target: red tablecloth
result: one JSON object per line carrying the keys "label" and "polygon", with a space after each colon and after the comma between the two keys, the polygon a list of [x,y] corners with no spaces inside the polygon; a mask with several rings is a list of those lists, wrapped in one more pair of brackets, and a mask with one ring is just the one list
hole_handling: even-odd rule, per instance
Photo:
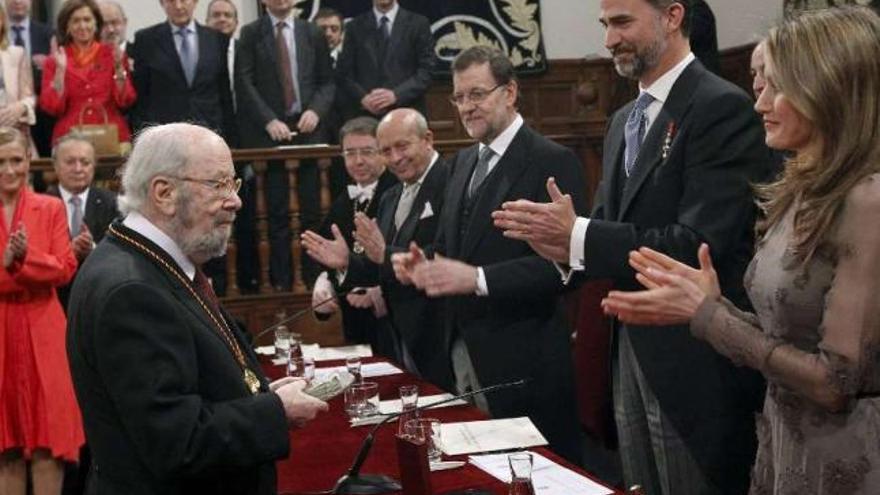
{"label": "red tablecloth", "polygon": [[[337,480],[350,466],[354,456],[371,426],[351,428],[343,408],[343,399],[340,395],[329,402],[330,411],[322,414],[304,428],[291,432],[291,454],[288,459],[278,462],[278,494],[291,494],[331,489]],[[507,495],[507,486],[474,466],[467,464],[462,468],[432,473],[431,477],[434,494],[469,488],[481,488],[500,495]],[[397,430],[397,422],[391,421],[377,432],[371,452],[361,471],[365,473],[385,474],[399,479],[398,463],[394,436]],[[367,379],[379,383],[380,399],[387,400],[398,398],[398,387],[405,384],[419,384],[420,395],[431,395],[444,392],[435,386],[408,374],[409,373]],[[423,416],[437,417],[443,422],[453,422],[486,419],[485,415],[473,406],[455,406],[424,411]],[[599,482],[583,470],[571,465],[545,448],[537,448],[537,452],[567,467]],[[271,379],[279,378],[284,373],[281,367],[269,365],[264,368]],[[466,460],[466,456],[459,456],[448,460]],[[325,365],[342,365],[342,362],[329,362]],[[364,362],[379,361],[373,358]]]}

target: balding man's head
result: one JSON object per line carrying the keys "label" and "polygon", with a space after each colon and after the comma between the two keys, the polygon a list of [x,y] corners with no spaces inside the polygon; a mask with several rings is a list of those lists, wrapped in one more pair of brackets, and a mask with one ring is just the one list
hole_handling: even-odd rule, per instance
{"label": "balding man's head", "polygon": [[428,128],[426,118],[417,111],[409,108],[400,108],[389,112],[380,122],[377,133],[380,150],[386,161],[386,166],[403,182],[409,184],[416,182],[421,178],[434,156],[433,141],[433,134]]}

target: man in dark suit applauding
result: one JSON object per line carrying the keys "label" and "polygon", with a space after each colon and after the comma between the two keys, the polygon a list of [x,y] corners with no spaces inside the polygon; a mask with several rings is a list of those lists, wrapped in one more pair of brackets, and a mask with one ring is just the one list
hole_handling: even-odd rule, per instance
{"label": "man in dark suit applauding", "polygon": [[[443,209],[449,166],[433,148],[433,136],[424,117],[414,109],[396,109],[385,116],[379,125],[377,134],[381,151],[389,169],[400,181],[386,192],[380,200],[377,220],[360,213],[355,214],[355,255],[350,254],[341,232],[331,238],[324,238],[310,232],[303,234],[303,244],[311,255],[324,264],[335,269],[344,289],[370,286],[364,297],[363,304],[369,304],[382,297],[380,304],[387,304],[389,331],[393,347],[393,356],[409,370],[441,386],[452,387],[451,370],[448,353],[442,352],[445,342],[439,318],[439,304],[412,286],[405,286],[396,280],[390,260],[393,253],[406,251],[411,241],[429,247],[435,238],[439,219]],[[380,291],[375,296],[370,291]]]}
{"label": "man in dark suit applauding", "polygon": [[[330,56],[325,38],[316,26],[293,16],[294,0],[262,0],[269,14],[242,27],[237,55],[235,84],[243,147],[270,147],[282,144],[310,144],[327,142],[324,120],[333,105],[335,88]],[[289,214],[289,178],[284,162],[269,163],[266,181],[266,210],[268,214],[270,245],[270,281],[275,290],[289,290],[292,284],[291,241]],[[320,221],[320,191],[318,166],[314,161],[304,161],[297,170],[301,226],[305,229],[314,229]],[[309,284],[317,273],[310,265],[304,268]]]}
{"label": "man in dark suit applauding", "polygon": [[[761,180],[771,168],[761,126],[746,93],[708,71],[690,52],[688,0],[601,0],[601,20],[606,29],[606,44],[619,74],[639,81],[640,96],[613,116],[604,141],[603,176],[591,218],[578,217],[561,191],[570,189],[550,183],[553,203],[512,202],[494,216],[508,237],[527,240],[539,253],[595,279],[613,279],[616,289],[625,290],[640,287],[628,262],[629,252],[645,245],[696,266],[696,251],[702,242],[710,245],[724,296],[740,305],[748,305],[741,280],[752,251],[755,212],[750,185]],[[690,335],[687,327],[656,328],[617,324],[613,359],[614,403],[625,480],[642,485],[648,494],[746,494],[755,448],[754,414],[763,398],[761,375],[739,367]]]}
{"label": "man in dark suit applauding", "polygon": [[[92,144],[83,135],[69,134],[60,139],[55,145],[53,159],[54,170],[58,178],[58,186],[46,191],[61,198],[66,208],[73,251],[80,265],[92,251],[96,244],[102,240],[107,229],[111,223],[118,215],[116,196],[112,192],[92,185],[95,172],[95,153]],[[69,285],[57,289],[62,307],[66,308],[69,295]]]}
{"label": "man in dark suit applauding", "polygon": [[215,493],[268,495],[276,493],[275,461],[289,456],[290,427],[301,427],[321,411],[327,410],[327,404],[303,393],[305,381],[286,378],[270,384],[263,375],[258,360],[232,318],[219,303],[201,267],[208,260],[225,252],[236,210],[241,206],[230,150],[220,136],[202,127],[179,123],[148,128],[138,137],[121,178],[125,193],[119,201],[126,220],[111,225],[104,240],[82,266],[72,288],[68,314],[67,350],[73,379],[93,460],[88,493]]}
{"label": "man in dark suit applauding", "polygon": [[571,191],[578,211],[585,212],[585,181],[581,164],[570,150],[551,142],[526,126],[516,108],[518,85],[512,64],[505,54],[493,48],[475,47],[460,53],[453,64],[453,102],[469,135],[480,142],[459,152],[454,160],[433,251],[437,254],[430,261],[418,248],[391,256],[397,276],[403,283],[413,283],[432,297],[446,296],[443,314],[449,341],[445,350],[450,353],[459,392],[524,378],[531,379],[525,388],[499,392],[477,400],[477,405],[496,417],[529,416],[556,452],[573,461],[580,462],[580,437],[576,417],[569,327],[563,311],[560,294],[566,289],[555,266],[531,249],[527,243],[502,236],[501,231],[492,228],[490,214],[505,202],[516,198],[547,199],[544,183],[554,176]]}
{"label": "man in dark suit applauding", "polygon": [[433,42],[428,19],[400,7],[397,0],[373,0],[373,8],[355,18],[345,26],[346,35],[345,46],[336,66],[340,84],[339,93],[345,104],[345,119],[360,114],[380,116],[397,107],[412,107],[426,114],[425,94],[431,81],[431,72],[434,65]]}
{"label": "man in dark suit applauding", "polygon": [[200,124],[215,130],[227,140],[234,143],[236,129],[233,112],[227,56],[229,38],[221,33],[196,23],[193,16],[197,0],[159,0],[167,16],[167,21],[137,31],[129,53],[133,61],[133,79],[138,97],[135,110],[135,128],[156,124],[187,121]]}

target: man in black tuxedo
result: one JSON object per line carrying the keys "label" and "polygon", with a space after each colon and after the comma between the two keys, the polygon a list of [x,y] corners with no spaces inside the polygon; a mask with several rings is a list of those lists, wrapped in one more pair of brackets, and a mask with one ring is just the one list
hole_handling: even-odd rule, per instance
{"label": "man in black tuxedo", "polygon": [[362,214],[355,214],[355,239],[359,247],[352,256],[340,233],[327,238],[306,231],[302,242],[310,255],[339,273],[343,288],[349,290],[359,286],[380,286],[380,295],[387,304],[389,330],[394,358],[410,371],[446,388],[453,388],[449,355],[443,351],[445,340],[440,318],[440,304],[412,286],[402,284],[395,278],[390,259],[394,253],[407,251],[410,243],[415,242],[421,246],[430,246],[435,238],[439,219],[443,209],[449,166],[433,148],[433,136],[424,117],[414,109],[396,109],[387,114],[380,123],[377,134],[381,152],[385,156],[388,167],[400,182],[388,190],[380,199],[378,217],[374,220]]}
{"label": "man in black tuxedo", "polygon": [[237,130],[234,119],[227,61],[228,37],[195,21],[193,15],[197,0],[159,0],[167,16],[166,21],[137,31],[129,53],[133,61],[133,80],[138,96],[135,111],[135,127],[139,129],[147,125],[186,121],[200,124],[215,130],[228,141],[234,143]]}
{"label": "man in black tuxedo", "polygon": [[126,220],[111,225],[104,240],[82,266],[72,288],[68,311],[67,354],[93,460],[88,493],[191,493],[276,494],[275,461],[289,456],[290,426],[302,426],[328,405],[303,393],[304,381],[286,378],[270,384],[263,375],[258,360],[232,318],[220,305],[200,266],[225,251],[236,210],[241,206],[230,150],[220,136],[202,127],[180,123],[147,128],[136,141],[121,180],[126,194],[119,199]]}
{"label": "man in black tuxedo", "polygon": [[[49,188],[48,193],[61,198],[66,208],[72,248],[80,265],[103,238],[108,227],[118,216],[116,196],[113,192],[93,186],[95,167],[95,153],[92,144],[85,137],[69,133],[57,142],[53,151],[53,166],[58,179],[58,186]],[[58,288],[58,294],[62,307],[66,309],[69,296],[69,285]]]}
{"label": "man in black tuxedo", "polygon": [[[358,117],[345,123],[340,131],[339,138],[342,144],[342,153],[346,170],[353,183],[347,187],[345,192],[337,196],[317,232],[323,238],[333,238],[333,224],[339,230],[347,247],[354,245],[355,215],[360,213],[369,218],[376,218],[380,200],[385,191],[396,184],[397,180],[385,167],[383,158],[379,154],[376,136],[377,121],[370,117]],[[344,291],[333,269],[325,266],[314,285],[312,303],[316,317],[320,320],[326,320],[337,311],[341,312],[344,336],[347,342],[369,344],[378,352],[381,348],[379,338],[385,329],[379,327],[377,313],[381,315],[381,308],[372,306],[372,298]]]}
{"label": "man in black tuxedo", "polygon": [[569,325],[564,314],[560,296],[566,288],[554,264],[540,257],[527,243],[503,237],[501,231],[492,228],[490,214],[505,202],[522,197],[540,201],[548,198],[543,184],[553,176],[572,192],[578,211],[585,212],[585,180],[581,164],[570,150],[552,142],[530,129],[516,110],[518,87],[513,67],[506,55],[494,48],[476,47],[463,51],[453,63],[453,100],[469,135],[480,142],[459,152],[453,162],[431,261],[425,259],[423,251],[415,247],[408,253],[397,253],[391,257],[397,277],[404,283],[413,283],[432,297],[446,296],[443,312],[448,340],[445,352],[450,352],[458,391],[463,391],[525,378],[531,379],[525,388],[499,392],[477,400],[477,405],[496,417],[529,416],[556,452],[575,462],[580,462],[581,440],[576,416]]}
{"label": "man in black tuxedo", "polygon": [[392,109],[399,107],[412,107],[426,115],[426,104],[425,95],[431,81],[431,72],[434,66],[433,41],[428,18],[401,8],[396,0],[373,0],[373,8],[350,21],[345,28],[346,33],[345,46],[337,63],[340,96],[345,106],[345,119],[360,114],[380,117]]}
{"label": "man in black tuxedo", "polygon": [[[327,43],[321,31],[314,25],[293,16],[294,0],[262,0],[269,14],[241,28],[236,67],[236,94],[241,128],[242,146],[249,148],[271,147],[282,144],[313,144],[327,142],[324,121],[333,104],[335,88]],[[289,213],[289,178],[284,162],[269,163],[266,180],[266,204],[270,242],[270,281],[275,290],[290,290],[292,285],[291,240]],[[319,171],[315,160],[302,161],[297,171],[300,223],[304,229],[314,229],[320,221],[320,192]],[[316,269],[304,263],[304,274],[309,284],[314,280]]]}
{"label": "man in black tuxedo", "polygon": [[[31,0],[6,0],[5,5],[8,18],[7,35],[10,44],[23,47],[30,58],[33,72],[33,83],[34,95],[39,97],[42,81],[42,72],[45,59],[50,53],[54,30],[50,26],[35,20],[31,17]],[[51,156],[51,137],[55,122],[53,117],[43,112],[37,104],[36,113],[36,122],[30,131],[40,156]],[[35,184],[40,191],[44,184]],[[35,177],[39,177],[41,182],[41,177],[38,173]]]}
{"label": "man in black tuxedo", "polygon": [[[552,204],[516,201],[495,214],[497,225],[507,229],[506,236],[527,240],[539,253],[593,279],[613,279],[616,289],[626,290],[640,287],[628,262],[629,252],[645,245],[696,266],[698,245],[709,243],[724,295],[738,305],[748,305],[741,280],[753,249],[754,206],[750,185],[765,178],[771,169],[763,131],[747,94],[705,69],[689,50],[687,0],[601,0],[601,20],[606,28],[606,43],[619,74],[639,81],[640,96],[613,115],[604,141],[603,176],[591,218],[577,217],[567,197],[551,182]],[[648,494],[746,494],[756,447],[754,414],[762,402],[763,384],[760,374],[739,367],[690,335],[687,327],[653,328],[616,324],[613,360],[614,403],[625,481],[642,485]]]}

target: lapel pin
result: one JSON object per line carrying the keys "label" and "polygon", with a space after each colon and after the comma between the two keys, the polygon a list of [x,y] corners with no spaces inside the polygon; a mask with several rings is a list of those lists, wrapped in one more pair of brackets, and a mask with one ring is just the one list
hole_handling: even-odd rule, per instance
{"label": "lapel pin", "polygon": [[674,139],[676,130],[674,121],[670,121],[667,126],[666,134],[664,140],[661,150],[661,155],[664,162],[668,157],[670,152],[673,139]]}

